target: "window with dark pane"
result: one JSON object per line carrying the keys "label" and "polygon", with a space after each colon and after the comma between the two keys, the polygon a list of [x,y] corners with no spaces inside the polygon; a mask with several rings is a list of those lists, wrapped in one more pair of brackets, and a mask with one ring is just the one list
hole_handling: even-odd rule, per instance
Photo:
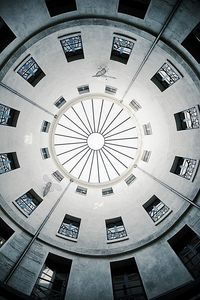
{"label": "window with dark pane", "polygon": [[135,181],[136,177],[132,174],[130,174],[125,180],[126,184],[129,185]]}
{"label": "window with dark pane", "polygon": [[197,105],[195,106],[180,112],[174,114],[176,125],[178,131],[183,130],[191,129],[195,129],[200,128],[200,117],[199,106]]}
{"label": "window with dark pane", "polygon": [[144,134],[147,135],[151,135],[152,133],[152,131],[151,124],[149,123],[143,125]]}
{"label": "window with dark pane", "polygon": [[189,180],[193,180],[198,165],[198,161],[195,159],[188,158],[176,156],[175,157],[172,167],[170,171],[171,172],[179,176]]}
{"label": "window with dark pane", "polygon": [[3,245],[3,243],[4,245],[6,241],[11,237],[14,232],[14,230],[7,225],[5,221],[1,218],[0,219],[0,249]]}
{"label": "window with dark pane", "polygon": [[122,238],[127,236],[127,234],[121,217],[116,217],[118,218],[110,219],[106,220],[105,222],[106,222],[107,240],[113,240]]}
{"label": "window with dark pane", "polygon": [[63,257],[58,256],[54,254],[49,253],[35,285],[32,292],[31,296],[35,299],[39,299],[48,300],[52,299],[57,300],[64,300],[68,281],[71,267],[72,261]]}
{"label": "window with dark pane", "polygon": [[172,85],[181,78],[179,77],[177,70],[176,72],[174,67],[173,69],[168,63],[164,63],[160,69],[157,72],[151,79],[151,80],[162,92]]}
{"label": "window with dark pane", "polygon": [[75,35],[77,36],[72,36],[61,39],[60,41],[64,52],[67,60],[69,62],[80,59],[82,59],[84,58],[83,47],[82,42],[81,35]]}
{"label": "window with dark pane", "polygon": [[16,204],[22,209],[25,214],[30,215],[42,201],[42,199],[35,193],[33,189],[31,189],[31,190],[21,196],[17,199],[15,201]]}
{"label": "window with dark pane", "polygon": [[150,158],[151,154],[151,151],[145,150],[144,150],[141,158],[144,162],[148,162]]}
{"label": "window with dark pane", "polygon": [[11,152],[13,153],[1,153],[0,156],[0,174],[6,173],[15,169],[19,168],[20,166],[18,161],[16,152]]}
{"label": "window with dark pane", "polygon": [[112,282],[114,300],[129,300],[133,299],[139,300],[143,300],[147,299],[141,278],[134,257],[129,259],[112,262],[110,263]]}
{"label": "window with dark pane", "polygon": [[66,100],[62,97],[60,97],[54,104],[57,108],[61,108],[66,102]]}
{"label": "window with dark pane", "polygon": [[79,93],[80,94],[89,93],[90,92],[89,87],[89,85],[84,85],[77,88],[77,89]]}
{"label": "window with dark pane", "polygon": [[175,252],[181,260],[185,266],[194,278],[195,279],[200,278],[200,238],[189,226],[185,225],[179,232],[168,241],[170,245]]}
{"label": "window with dark pane", "polygon": [[111,187],[107,188],[102,189],[102,196],[105,196],[113,194],[113,188]]}
{"label": "window with dark pane", "polygon": [[42,124],[41,131],[47,133],[48,133],[50,125],[50,122],[44,120]]}
{"label": "window with dark pane", "polygon": [[191,54],[198,63],[200,63],[200,22],[192,31],[184,40],[182,43],[183,47]]}
{"label": "window with dark pane", "polygon": [[137,17],[143,19],[145,18],[145,15],[149,6],[150,2],[150,0],[119,0],[118,12],[125,14],[126,14]]}
{"label": "window with dark pane", "polygon": [[34,59],[31,57],[23,64],[17,72],[17,73],[34,87],[39,83],[39,82],[45,75],[44,73]]}
{"label": "window with dark pane", "polygon": [[68,12],[74,11],[77,10],[76,1],[77,0],[45,0],[47,8],[48,8],[49,13],[51,17]]}
{"label": "window with dark pane", "polygon": [[0,48],[0,52],[2,52],[16,37],[15,35],[9,27],[0,16],[0,33],[1,39]]}
{"label": "window with dark pane", "polygon": [[128,60],[133,48],[134,44],[133,42],[125,38],[126,37],[115,36],[113,39],[112,49],[110,59],[113,60],[126,64],[127,64]]}
{"label": "window with dark pane", "polygon": [[143,206],[153,221],[156,222],[158,221],[170,210],[168,206],[166,205],[159,199],[155,196],[155,195],[151,197]]}
{"label": "window with dark pane", "polygon": [[77,186],[76,191],[78,193],[83,195],[87,195],[87,188],[81,187],[82,186]]}
{"label": "window with dark pane", "polygon": [[18,119],[20,113],[19,111],[7,106],[3,104],[0,104],[0,125],[10,126],[12,127],[16,127]]}
{"label": "window with dark pane", "polygon": [[109,94],[114,94],[112,95],[116,94],[117,90],[117,88],[110,86],[106,85],[105,88],[105,92]]}
{"label": "window with dark pane", "polygon": [[135,100],[132,100],[129,104],[131,108],[135,111],[137,111],[142,108],[140,104],[134,99]]}
{"label": "window with dark pane", "polygon": [[64,178],[64,177],[58,170],[54,172],[53,171],[52,175],[56,180],[57,178],[57,181],[61,182]]}
{"label": "window with dark pane", "polygon": [[50,157],[50,156],[48,148],[41,148],[41,154],[43,159],[46,159]]}
{"label": "window with dark pane", "polygon": [[79,230],[81,219],[68,215],[65,215],[65,216],[61,225],[58,231],[58,233],[64,236],[69,237],[75,239],[79,238],[78,237]]}

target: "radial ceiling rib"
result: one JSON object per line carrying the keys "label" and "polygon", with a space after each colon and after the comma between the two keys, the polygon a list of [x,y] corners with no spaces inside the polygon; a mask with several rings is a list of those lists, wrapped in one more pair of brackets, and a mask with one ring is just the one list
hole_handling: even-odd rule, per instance
{"label": "radial ceiling rib", "polygon": [[128,158],[132,159],[134,158],[120,151],[110,147],[108,145],[104,145],[104,148],[108,148],[120,154],[122,154],[122,155],[127,157]]}
{"label": "radial ceiling rib", "polygon": [[99,128],[102,114],[103,107],[104,101],[104,99],[102,99],[101,107],[99,117],[97,129],[97,132],[99,132]]}
{"label": "radial ceiling rib", "polygon": [[89,125],[91,132],[93,132],[92,127],[91,125],[86,111],[82,101],[81,100],[81,104],[84,112]]}
{"label": "radial ceiling rib", "polygon": [[54,135],[59,136],[70,138],[82,140],[88,140],[86,138],[82,138],[71,136],[60,134],[57,133]]}
{"label": "radial ceiling rib", "polygon": [[64,114],[65,117],[69,120],[78,128],[82,131],[87,135],[87,132],[86,132],[78,125],[67,116]]}
{"label": "radial ceiling rib", "polygon": [[85,145],[80,145],[82,146],[76,147],[75,148],[62,152],[57,154],[57,156],[63,155],[70,152],[74,151],[80,148],[85,147]]}
{"label": "radial ceiling rib", "polygon": [[103,134],[105,134],[105,132],[110,126],[117,118],[119,116],[123,110],[122,108],[119,112],[112,120],[104,130],[102,133]]}
{"label": "radial ceiling rib", "polygon": [[62,164],[63,165],[64,165],[75,157],[77,156],[88,148],[87,145],[86,147],[74,155]]}
{"label": "radial ceiling rib", "polygon": [[111,135],[104,138],[106,138],[111,137],[125,132],[130,130],[136,128],[134,125],[133,127],[126,129]]}
{"label": "radial ceiling rib", "polygon": [[105,134],[103,135],[107,136],[106,135],[114,130],[123,124],[131,118],[129,117],[117,125]]}
{"label": "radial ceiling rib", "polygon": [[62,124],[58,123],[59,126],[63,126],[62,127],[71,131],[78,134],[87,138],[87,135],[84,135],[70,128],[65,126]]}
{"label": "radial ceiling rib", "polygon": [[91,133],[83,121],[80,116],[79,116],[74,108],[75,107],[71,107],[74,112],[81,122],[88,132],[90,134]]}
{"label": "radial ceiling rib", "polygon": [[114,104],[113,102],[107,114],[102,126],[99,132],[102,133],[102,130],[107,120],[114,105]]}

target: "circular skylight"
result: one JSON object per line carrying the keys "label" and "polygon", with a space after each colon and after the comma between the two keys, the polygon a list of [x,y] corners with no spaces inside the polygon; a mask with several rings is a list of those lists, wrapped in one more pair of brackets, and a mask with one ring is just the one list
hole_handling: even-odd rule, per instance
{"label": "circular skylight", "polygon": [[54,147],[57,159],[62,169],[71,177],[77,180],[87,183],[105,183],[115,179],[125,174],[131,167],[137,154],[138,144],[138,136],[135,121],[133,117],[123,105],[118,102],[108,99],[97,99],[86,99],[72,105],[61,115],[57,122],[54,135]]}

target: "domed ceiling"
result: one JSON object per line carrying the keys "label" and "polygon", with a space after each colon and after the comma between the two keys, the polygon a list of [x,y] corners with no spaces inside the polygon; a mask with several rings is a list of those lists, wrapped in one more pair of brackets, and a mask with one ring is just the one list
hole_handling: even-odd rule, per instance
{"label": "domed ceiling", "polygon": [[[1,154],[16,153],[16,158],[8,157],[10,164],[14,158],[15,167],[1,175],[0,184],[3,210],[16,225],[32,234],[42,222],[52,207],[53,209],[42,229],[39,239],[48,245],[75,255],[108,257],[114,255],[127,254],[163,237],[176,223],[180,222],[198,193],[200,180],[199,163],[199,65],[193,56],[180,44],[197,24],[199,17],[198,9],[193,10],[194,15],[190,16],[190,9],[187,1],[178,4],[173,1],[152,1],[148,8],[147,18],[135,17],[124,13],[116,12],[118,1],[90,2],[92,1],[77,1],[77,10],[55,16],[46,21],[47,10],[44,3],[40,4],[46,13],[39,13],[40,3],[28,5],[30,12],[25,11],[26,4],[21,2],[18,9],[16,2],[2,1],[2,15],[15,33],[19,35],[3,52],[2,61],[3,65],[1,79],[1,103],[20,112],[15,127],[1,126]],[[79,229],[74,236],[60,229],[61,224],[67,224],[66,215],[72,218],[71,226]],[[39,200],[34,203],[21,199],[29,190]],[[185,130],[179,130],[180,124],[186,124]],[[183,5],[184,17],[178,5]],[[196,8],[199,4],[193,1]],[[199,205],[194,201],[197,210]],[[189,25],[182,24],[183,20]],[[12,8],[16,15],[11,13]]]}

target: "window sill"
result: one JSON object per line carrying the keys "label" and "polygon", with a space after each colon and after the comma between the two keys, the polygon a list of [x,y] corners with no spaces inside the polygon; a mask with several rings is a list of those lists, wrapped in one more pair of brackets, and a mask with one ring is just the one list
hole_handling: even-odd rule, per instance
{"label": "window sill", "polygon": [[67,240],[71,241],[76,243],[77,241],[77,239],[71,238],[58,233],[57,232],[56,236],[64,239]]}
{"label": "window sill", "polygon": [[125,237],[113,240],[107,240],[107,244],[115,243],[124,241],[129,239],[129,237],[127,236]]}
{"label": "window sill", "polygon": [[23,211],[23,209],[18,206],[18,204],[13,201],[14,202],[12,202],[17,209],[27,218],[30,216],[31,215],[29,215]]}
{"label": "window sill", "polygon": [[154,223],[156,225],[160,224],[160,222],[162,222],[165,218],[169,216],[170,213],[171,215],[172,210],[170,210],[162,216],[159,220]]}

